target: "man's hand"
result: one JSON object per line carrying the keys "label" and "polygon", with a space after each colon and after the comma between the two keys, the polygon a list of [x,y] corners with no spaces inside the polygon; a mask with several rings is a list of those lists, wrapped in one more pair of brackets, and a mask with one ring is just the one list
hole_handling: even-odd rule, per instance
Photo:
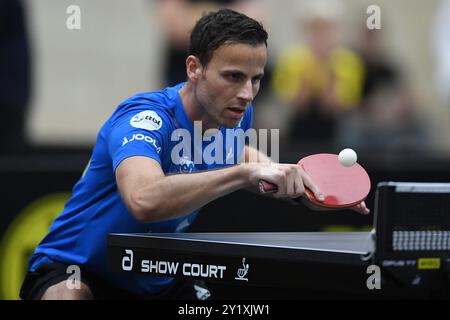
{"label": "man's hand", "polygon": [[292,199],[300,197],[304,194],[306,187],[313,192],[315,197],[321,202],[324,198],[319,189],[308,174],[299,166],[294,164],[255,163],[243,164],[247,167],[249,179],[251,184],[256,186],[261,179],[276,185],[278,190],[272,195],[277,198],[292,198]]}

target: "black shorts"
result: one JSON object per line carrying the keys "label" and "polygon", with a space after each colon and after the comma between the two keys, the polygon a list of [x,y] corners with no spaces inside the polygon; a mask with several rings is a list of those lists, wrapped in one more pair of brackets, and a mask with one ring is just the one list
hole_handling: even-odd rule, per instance
{"label": "black shorts", "polygon": [[[135,294],[126,290],[118,288],[106,282],[97,276],[84,270],[81,271],[82,277],[81,282],[88,286],[92,293],[95,299],[106,300],[104,299],[131,300],[203,300],[210,299],[211,295],[204,281],[188,279],[175,279],[165,288],[157,294],[145,296]],[[25,300],[40,300],[48,288],[62,281],[67,280],[72,275],[67,273],[67,269],[68,265],[61,263],[42,263],[35,272],[28,272],[20,290],[20,297]]]}

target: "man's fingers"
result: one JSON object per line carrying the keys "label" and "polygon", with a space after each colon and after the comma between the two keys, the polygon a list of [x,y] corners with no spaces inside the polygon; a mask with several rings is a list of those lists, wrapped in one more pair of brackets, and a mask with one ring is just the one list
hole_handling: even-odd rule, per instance
{"label": "man's fingers", "polygon": [[279,172],[277,175],[276,184],[278,188],[278,190],[277,192],[272,195],[277,198],[282,197],[286,194],[286,174],[283,172]]}
{"label": "man's fingers", "polygon": [[302,176],[304,185],[311,191],[312,191],[314,195],[317,200],[322,201],[324,200],[324,196],[322,193],[313,181],[312,179],[307,173],[302,170]]}
{"label": "man's fingers", "polygon": [[370,213],[370,209],[368,208],[367,207],[364,201],[361,203],[361,206],[364,212],[364,214],[368,214]]}
{"label": "man's fingers", "polygon": [[351,208],[352,210],[362,214],[365,215],[369,214],[370,212],[370,211],[367,207],[364,201],[359,204]]}
{"label": "man's fingers", "polygon": [[291,174],[288,174],[286,178],[286,194],[287,196],[291,196],[294,195],[295,191],[295,183],[296,177]]}
{"label": "man's fingers", "polygon": [[302,197],[301,200],[302,203],[307,207],[312,210],[317,211],[331,211],[335,209],[319,206],[311,202],[308,198],[309,197]]}
{"label": "man's fingers", "polygon": [[302,177],[298,170],[295,168],[293,176],[294,189],[294,193],[290,196],[294,199],[301,197],[303,195],[305,190],[303,182]]}

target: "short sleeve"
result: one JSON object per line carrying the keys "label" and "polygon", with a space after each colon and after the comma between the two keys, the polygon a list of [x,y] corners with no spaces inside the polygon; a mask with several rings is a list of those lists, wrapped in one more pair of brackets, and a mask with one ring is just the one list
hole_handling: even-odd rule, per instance
{"label": "short sleeve", "polygon": [[142,156],[151,158],[157,161],[162,165],[164,159],[164,154],[168,149],[168,142],[172,129],[172,124],[170,119],[164,111],[157,109],[152,110],[146,109],[139,109],[122,115],[117,119],[112,119],[109,134],[107,138],[108,150],[112,160],[114,172],[121,162],[128,157],[137,156]]}

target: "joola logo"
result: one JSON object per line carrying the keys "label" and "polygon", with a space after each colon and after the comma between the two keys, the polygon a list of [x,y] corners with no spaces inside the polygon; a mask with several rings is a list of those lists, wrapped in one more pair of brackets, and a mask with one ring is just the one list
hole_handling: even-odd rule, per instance
{"label": "joola logo", "polygon": [[157,146],[156,141],[156,140],[149,136],[146,136],[142,134],[133,134],[133,135],[130,140],[126,137],[124,137],[122,143],[122,147],[126,145],[131,142],[136,141],[145,141],[149,143],[156,149],[157,153],[160,153],[161,149],[161,147]]}

